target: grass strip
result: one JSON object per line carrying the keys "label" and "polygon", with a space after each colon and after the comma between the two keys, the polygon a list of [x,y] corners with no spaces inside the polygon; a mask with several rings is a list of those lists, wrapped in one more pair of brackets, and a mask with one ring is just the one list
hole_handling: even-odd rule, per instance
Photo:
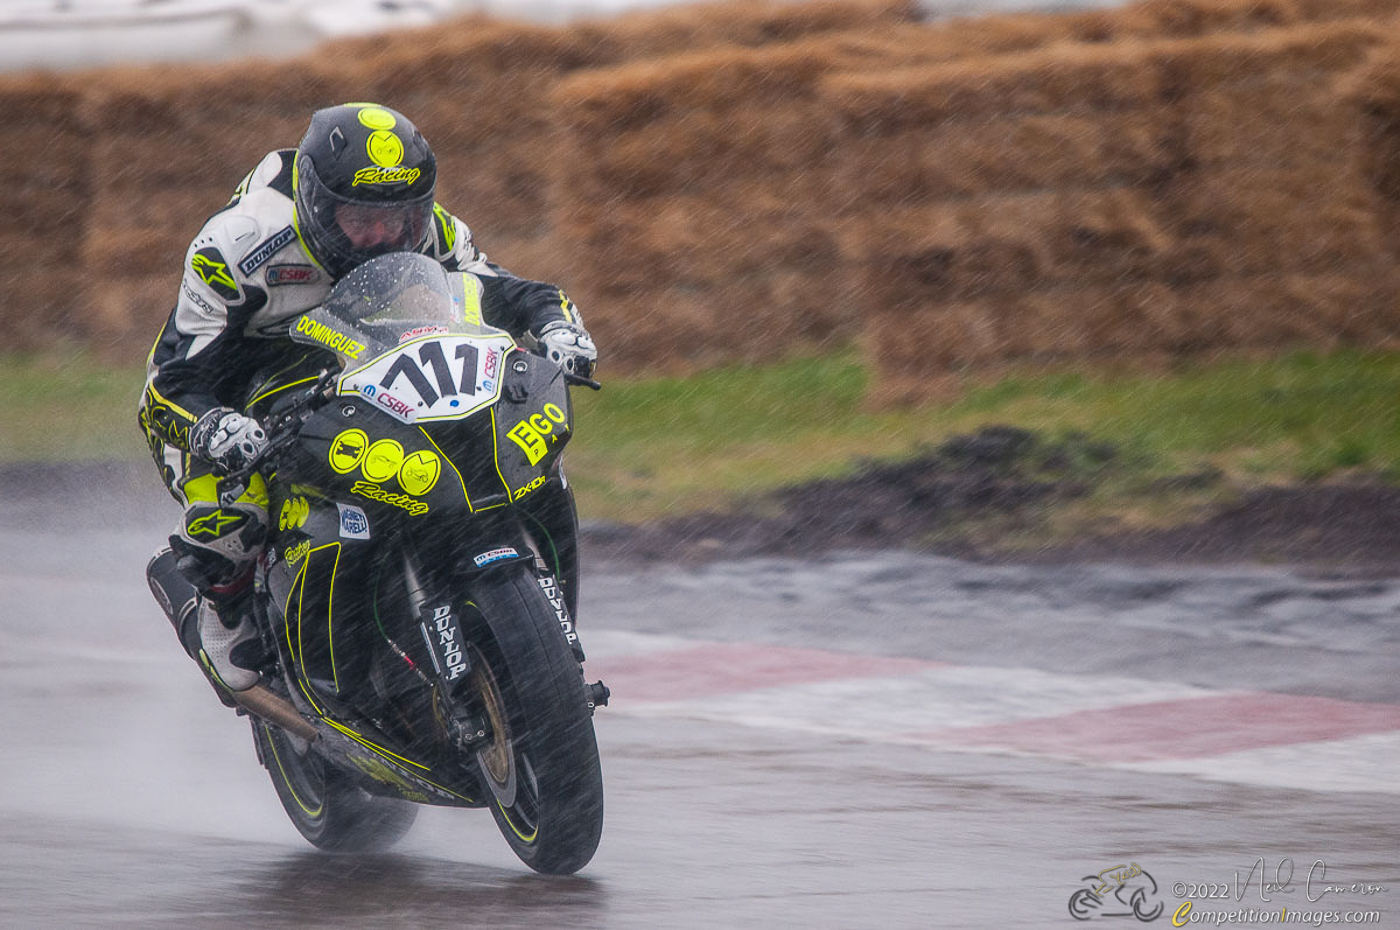
{"label": "grass strip", "polygon": [[[1268,359],[1191,362],[1161,372],[1068,370],[1011,372],[991,382],[969,378],[962,395],[952,400],[890,410],[869,410],[864,402],[870,376],[851,350],[754,366],[727,367],[684,378],[607,380],[603,392],[575,391],[576,435],[568,455],[568,470],[585,516],[636,521],[702,509],[724,509],[743,497],[811,479],[852,474],[863,462],[911,458],[953,437],[996,424],[1024,427],[1045,436],[1085,435],[1119,450],[1114,476],[1098,496],[1098,507],[1132,510],[1149,488],[1155,501],[1148,510],[1162,510],[1162,489],[1181,476],[1213,475],[1230,488],[1332,478],[1359,471],[1400,480],[1400,353],[1343,352],[1299,352]],[[0,461],[141,459],[147,454],[134,419],[143,374],[137,366],[114,368],[85,357],[6,357],[0,368]]]}

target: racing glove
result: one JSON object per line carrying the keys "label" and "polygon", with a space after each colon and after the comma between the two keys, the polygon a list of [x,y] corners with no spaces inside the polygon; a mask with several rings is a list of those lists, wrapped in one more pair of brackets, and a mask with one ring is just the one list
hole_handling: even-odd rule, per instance
{"label": "racing glove", "polygon": [[191,454],[211,463],[218,469],[226,473],[239,470],[254,462],[268,446],[267,434],[256,420],[227,407],[218,407],[205,412],[190,429],[189,445]]}
{"label": "racing glove", "polygon": [[596,366],[597,350],[592,338],[581,326],[561,320],[556,320],[544,326],[538,337],[538,350],[541,355],[558,365],[565,372],[585,378],[591,377]]}

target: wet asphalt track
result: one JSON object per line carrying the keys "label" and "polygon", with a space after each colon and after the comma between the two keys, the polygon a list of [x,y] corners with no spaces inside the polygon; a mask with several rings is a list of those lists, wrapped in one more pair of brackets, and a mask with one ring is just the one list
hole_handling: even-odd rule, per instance
{"label": "wet asphalt track", "polygon": [[[485,811],[428,810],[393,854],[361,859],[328,857],[307,846],[285,820],[253,753],[247,724],[217,704],[144,589],[142,566],[175,515],[172,503],[99,468],[59,507],[30,476],[0,476],[0,927],[801,927],[808,928],[1077,926],[1066,905],[1086,875],[1133,862],[1157,880],[1164,927],[1182,901],[1176,883],[1229,883],[1231,899],[1204,906],[1377,911],[1380,926],[1400,926],[1400,675],[1400,582],[1309,579],[1278,571],[1157,571],[989,568],[903,554],[838,556],[807,564],[778,560],[687,569],[595,568],[586,581],[582,619],[591,664],[613,679],[616,705],[598,716],[608,807],[603,843],[591,866],[572,879],[540,879],[514,860]],[[1282,859],[1296,863],[1292,890],[1269,893],[1259,886],[1259,859],[1273,881]],[[1318,860],[1335,892],[1308,903],[1304,878]],[[843,678],[832,653],[848,653],[861,674]],[[1089,725],[1078,731],[1037,726],[1039,716]],[[1161,717],[1122,716],[1122,706],[1158,708]],[[650,655],[665,663],[664,675],[646,675]],[[1105,918],[1092,925],[1134,926],[1138,920]]]}

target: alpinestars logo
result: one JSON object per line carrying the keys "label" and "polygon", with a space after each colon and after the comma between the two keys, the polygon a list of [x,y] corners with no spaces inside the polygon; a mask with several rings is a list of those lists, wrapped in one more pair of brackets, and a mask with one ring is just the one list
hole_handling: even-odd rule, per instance
{"label": "alpinestars logo", "polygon": [[238,284],[229,272],[227,263],[218,248],[207,247],[199,249],[190,259],[190,268],[199,276],[200,280],[220,297],[228,301],[236,301],[242,297]]}
{"label": "alpinestars logo", "polygon": [[237,513],[227,514],[220,510],[215,510],[188,523],[187,532],[190,537],[201,536],[220,537],[226,533],[226,528],[232,525],[240,525],[245,516]]}

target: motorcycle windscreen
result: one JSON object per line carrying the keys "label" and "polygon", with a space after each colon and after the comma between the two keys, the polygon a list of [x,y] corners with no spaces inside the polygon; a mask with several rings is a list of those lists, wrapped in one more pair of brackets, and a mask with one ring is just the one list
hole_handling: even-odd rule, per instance
{"label": "motorcycle windscreen", "polygon": [[324,304],[294,321],[289,334],[294,341],[326,347],[337,354],[343,373],[336,386],[339,395],[362,395],[402,422],[464,418],[494,403],[500,395],[504,357],[516,344],[507,332],[484,324],[481,311],[482,283],[468,273],[448,273],[435,261],[414,253],[394,253],[365,262],[335,285]]}
{"label": "motorcycle windscreen", "polygon": [[361,264],[334,285],[323,304],[292,321],[288,334],[293,341],[329,349],[339,356],[343,368],[352,368],[409,340],[423,336],[456,333],[483,337],[507,336],[504,331],[486,324],[482,315],[482,283],[476,276],[463,272],[448,273],[438,262],[418,253],[390,253]]}

